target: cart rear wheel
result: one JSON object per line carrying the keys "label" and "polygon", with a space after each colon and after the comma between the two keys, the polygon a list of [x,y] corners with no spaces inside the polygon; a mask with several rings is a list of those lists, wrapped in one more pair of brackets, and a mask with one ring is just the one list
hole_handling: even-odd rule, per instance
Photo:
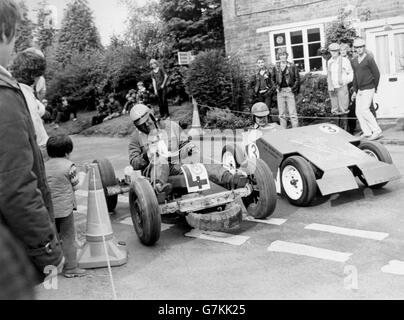
{"label": "cart rear wheel", "polygon": [[[362,141],[358,147],[360,149],[373,158],[377,159],[379,161],[390,164],[394,164],[390,154],[386,148],[381,144],[376,142],[370,141]],[[371,189],[380,189],[384,187],[384,186],[388,184],[388,182],[384,182],[386,183],[377,184],[377,185],[370,186]],[[361,175],[359,175],[359,178],[364,185],[368,187],[368,185],[366,179]]]}
{"label": "cart rear wheel", "polygon": [[161,212],[156,195],[150,183],[145,178],[139,178],[134,180],[131,184],[129,195],[130,211],[135,230],[141,242],[147,246],[152,246],[160,239],[161,225]]}
{"label": "cart rear wheel", "polygon": [[315,175],[312,167],[307,160],[299,156],[292,156],[284,161],[281,167],[281,174],[282,194],[287,197],[288,201],[292,204],[300,207],[309,206],[314,199],[317,191],[317,185]]}
{"label": "cart rear wheel", "polygon": [[271,171],[267,164],[261,159],[257,159],[255,165],[255,172],[249,176],[251,182],[253,186],[253,191],[251,195],[245,198],[243,198],[243,202],[246,207],[248,214],[257,219],[264,219],[272,215],[275,210],[277,202],[277,198],[276,185]]}
{"label": "cart rear wheel", "polygon": [[109,196],[107,191],[107,187],[109,187],[114,186],[118,184],[118,181],[116,177],[114,169],[111,163],[108,159],[98,159],[100,160],[96,160],[92,163],[97,163],[99,168],[100,174],[108,209],[109,212],[114,212],[118,202],[118,195]]}

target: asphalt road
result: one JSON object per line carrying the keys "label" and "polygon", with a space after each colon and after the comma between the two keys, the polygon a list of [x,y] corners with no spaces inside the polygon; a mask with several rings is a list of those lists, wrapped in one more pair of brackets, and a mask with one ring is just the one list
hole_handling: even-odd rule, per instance
{"label": "asphalt road", "polygon": [[[364,189],[347,192],[318,200],[316,205],[308,208],[297,208],[290,205],[286,200],[279,197],[278,206],[272,218],[284,220],[271,220],[273,224],[265,224],[245,221],[239,231],[233,233],[242,244],[237,245],[211,241],[185,237],[190,230],[185,224],[165,225],[159,242],[155,247],[147,248],[140,244],[132,226],[121,223],[130,216],[127,197],[120,197],[116,215],[112,217],[116,240],[125,242],[129,255],[128,264],[113,269],[113,277],[118,299],[215,299],[402,299],[404,295],[404,276],[383,272],[382,268],[394,260],[404,261],[404,179],[390,183],[383,190],[375,191]],[[43,285],[37,288],[38,299],[112,299],[112,287],[107,269],[90,270],[88,278],[68,279],[58,277],[58,290],[46,290]],[[78,165],[102,157],[109,158],[117,170],[117,176],[122,177],[124,168],[127,164],[127,139],[91,138],[74,137],[75,148],[73,158]],[[83,236],[87,201],[84,192],[78,198],[80,213],[76,215],[81,240]],[[388,146],[396,165],[404,174],[404,146]],[[310,246],[297,249],[299,254],[279,252],[286,249],[287,244],[293,249],[298,245]],[[328,232],[315,230],[319,228],[326,228]],[[300,255],[306,249],[309,256]],[[269,246],[276,251],[268,251]]]}

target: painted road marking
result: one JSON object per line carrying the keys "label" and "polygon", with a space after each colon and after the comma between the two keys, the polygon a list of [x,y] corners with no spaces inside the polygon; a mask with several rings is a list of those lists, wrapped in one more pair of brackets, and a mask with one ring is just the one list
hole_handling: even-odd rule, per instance
{"label": "painted road marking", "polygon": [[274,241],[267,250],[273,252],[286,253],[304,256],[339,262],[345,262],[351,258],[352,254],[350,253],[346,253],[315,247],[295,243],[280,241]]}
{"label": "painted road marking", "polygon": [[[119,223],[122,224],[134,227],[133,222],[131,217],[129,217],[125,219],[120,221]],[[162,223],[161,226],[161,232],[163,232],[172,228],[175,225],[170,225]]]}
{"label": "painted road marking", "polygon": [[77,196],[84,197],[88,197],[88,191],[84,190],[79,190],[75,191],[75,193]]}
{"label": "painted road marking", "polygon": [[286,223],[288,221],[285,219],[280,219],[274,218],[259,220],[261,219],[256,219],[250,216],[245,216],[244,219],[244,221],[259,223],[264,224],[280,226]]}
{"label": "painted road marking", "polygon": [[381,270],[382,272],[397,275],[404,275],[404,263],[403,261],[393,260],[391,261],[390,261],[388,265],[384,266]]}
{"label": "painted road marking", "polygon": [[193,230],[186,234],[184,235],[187,237],[194,238],[211,241],[223,243],[232,245],[239,246],[243,245],[250,237],[247,236],[233,235],[225,233],[217,232],[200,231],[200,230],[193,229]]}
{"label": "painted road marking", "polygon": [[362,238],[381,241],[388,237],[390,235],[387,233],[377,232],[361,230],[356,229],[344,228],[329,225],[317,224],[313,224],[306,226],[305,229],[310,230],[321,231],[326,232],[343,235]]}

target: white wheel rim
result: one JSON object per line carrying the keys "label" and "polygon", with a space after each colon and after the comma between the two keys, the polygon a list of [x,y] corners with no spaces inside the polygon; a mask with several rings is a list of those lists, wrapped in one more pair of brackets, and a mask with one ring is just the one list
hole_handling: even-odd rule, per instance
{"label": "white wheel rim", "polygon": [[378,156],[373,151],[366,149],[362,150],[368,155],[373,158],[377,160],[379,160]]}
{"label": "white wheel rim", "polygon": [[234,156],[231,152],[227,151],[223,154],[222,161],[223,165],[225,169],[229,170],[230,172],[234,174],[236,171],[236,162]]}
{"label": "white wheel rim", "polygon": [[303,181],[302,177],[299,172],[294,166],[289,165],[284,168],[284,169],[282,173],[282,182],[283,188],[288,197],[293,200],[299,200],[302,196],[304,191],[303,188]]}

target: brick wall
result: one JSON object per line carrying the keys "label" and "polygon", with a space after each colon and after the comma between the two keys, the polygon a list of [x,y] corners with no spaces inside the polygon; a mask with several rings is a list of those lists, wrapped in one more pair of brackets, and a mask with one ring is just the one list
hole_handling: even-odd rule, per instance
{"label": "brick wall", "polygon": [[249,69],[253,68],[258,57],[264,56],[268,62],[270,58],[270,52],[269,37],[268,33],[255,33],[258,28],[274,26],[302,21],[336,16],[340,7],[345,7],[350,4],[355,4],[359,3],[358,7],[359,11],[366,9],[371,9],[371,19],[379,19],[404,15],[404,0],[222,0],[224,29],[225,33],[226,50],[228,54],[238,54],[245,65]]}

